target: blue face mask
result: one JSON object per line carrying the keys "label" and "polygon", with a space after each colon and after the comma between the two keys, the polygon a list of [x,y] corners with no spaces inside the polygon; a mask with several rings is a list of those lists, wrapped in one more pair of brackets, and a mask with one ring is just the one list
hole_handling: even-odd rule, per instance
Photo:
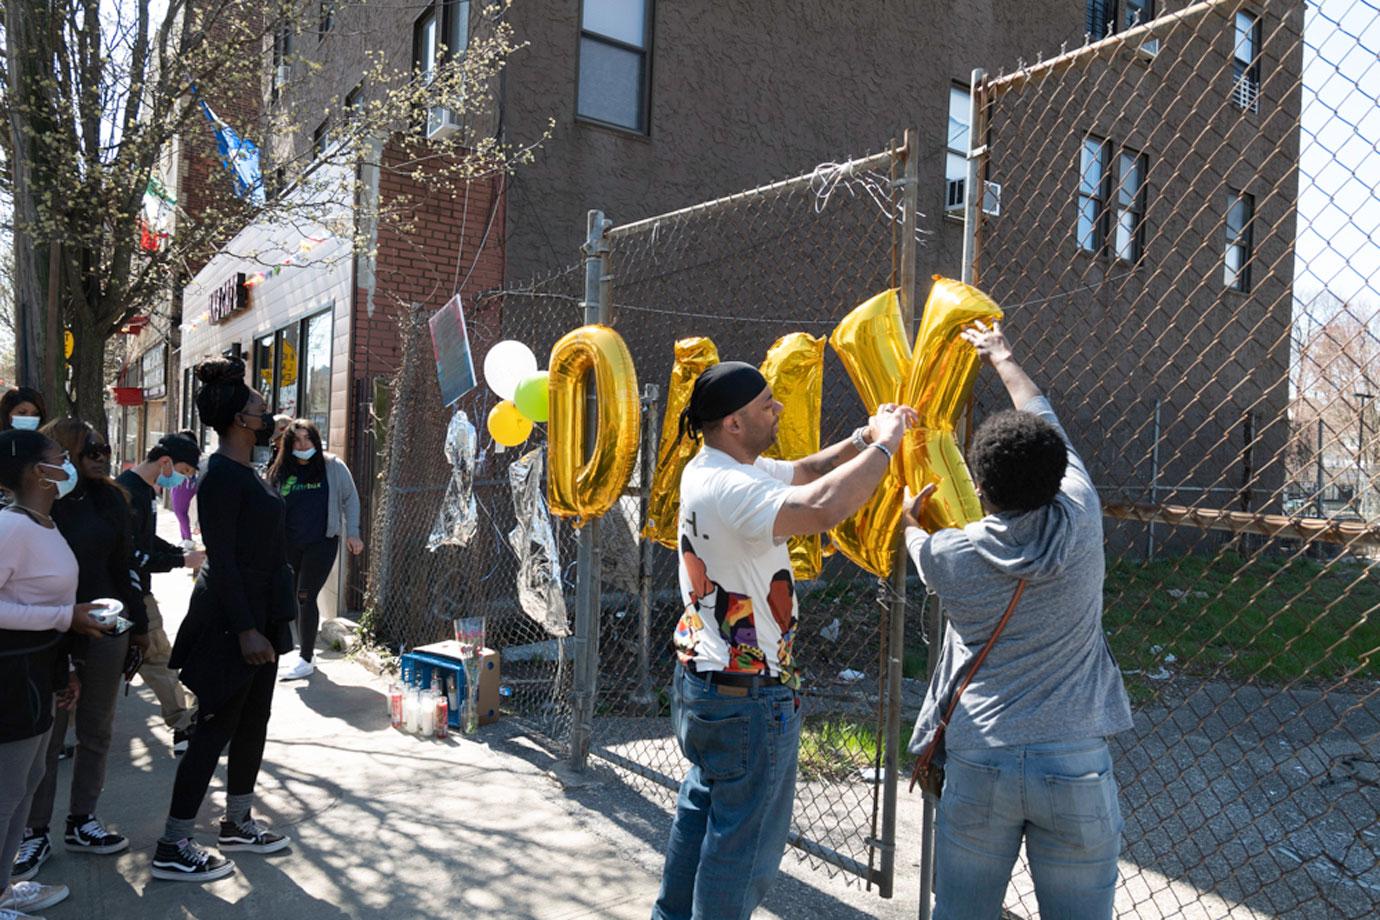
{"label": "blue face mask", "polygon": [[304,450],[293,449],[292,452],[293,456],[300,460],[307,461],[314,457],[316,453],[315,447],[311,447]]}
{"label": "blue face mask", "polygon": [[158,486],[166,490],[175,489],[188,479],[186,475],[174,469],[169,475],[158,475],[155,481]]}
{"label": "blue face mask", "polygon": [[69,458],[60,465],[41,463],[40,466],[63,470],[68,477],[64,480],[57,480],[47,479],[57,488],[57,498],[64,498],[76,487],[78,473]]}
{"label": "blue face mask", "polygon": [[33,431],[39,428],[40,419],[36,416],[11,416],[10,423],[12,428],[18,430],[24,430]]}

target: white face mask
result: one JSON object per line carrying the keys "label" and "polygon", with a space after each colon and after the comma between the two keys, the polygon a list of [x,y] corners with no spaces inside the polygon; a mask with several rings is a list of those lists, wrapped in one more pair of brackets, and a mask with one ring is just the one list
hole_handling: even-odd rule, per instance
{"label": "white face mask", "polygon": [[316,453],[316,449],[314,446],[303,450],[294,449],[292,452],[293,456],[300,460],[306,461],[311,459]]}
{"label": "white face mask", "polygon": [[76,487],[78,474],[70,459],[65,459],[61,465],[42,463],[38,465],[54,469],[61,469],[67,474],[67,478],[63,480],[56,480],[43,477],[57,488],[57,498],[64,498]]}
{"label": "white face mask", "polygon": [[36,416],[12,416],[10,422],[12,429],[21,430],[33,431],[39,428],[40,419]]}

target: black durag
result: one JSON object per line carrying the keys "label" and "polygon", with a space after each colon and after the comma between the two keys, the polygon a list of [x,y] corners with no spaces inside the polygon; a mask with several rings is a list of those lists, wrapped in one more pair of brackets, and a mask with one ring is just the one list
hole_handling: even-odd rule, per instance
{"label": "black durag", "polygon": [[757,368],[747,363],[734,361],[719,363],[702,372],[693,385],[691,396],[679,422],[679,436],[689,435],[698,440],[704,426],[724,418],[752,402],[768,387],[767,381]]}

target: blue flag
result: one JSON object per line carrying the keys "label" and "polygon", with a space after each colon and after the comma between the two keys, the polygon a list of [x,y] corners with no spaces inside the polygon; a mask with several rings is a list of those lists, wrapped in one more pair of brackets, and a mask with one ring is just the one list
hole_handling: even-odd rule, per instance
{"label": "blue flag", "polygon": [[232,174],[235,194],[242,198],[247,197],[256,205],[264,205],[265,199],[259,149],[250,139],[240,137],[236,131],[217,116],[205,101],[198,99],[204,113],[215,129],[219,156],[224,165]]}

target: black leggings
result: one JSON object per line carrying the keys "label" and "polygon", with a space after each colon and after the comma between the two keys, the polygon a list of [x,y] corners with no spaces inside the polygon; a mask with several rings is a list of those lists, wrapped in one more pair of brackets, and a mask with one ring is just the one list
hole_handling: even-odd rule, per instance
{"label": "black leggings", "polygon": [[329,537],[320,541],[302,545],[289,543],[287,547],[287,559],[295,573],[297,597],[299,609],[297,624],[301,659],[309,661],[313,658],[320,617],[317,598],[324,585],[335,562],[339,541],[339,537]]}
{"label": "black leggings", "polygon": [[245,686],[212,713],[199,711],[195,719],[187,750],[179,763],[174,784],[170,815],[173,819],[195,819],[197,815],[222,752],[228,743],[227,791],[231,796],[252,793],[261,764],[277,674],[276,663],[257,666]]}

